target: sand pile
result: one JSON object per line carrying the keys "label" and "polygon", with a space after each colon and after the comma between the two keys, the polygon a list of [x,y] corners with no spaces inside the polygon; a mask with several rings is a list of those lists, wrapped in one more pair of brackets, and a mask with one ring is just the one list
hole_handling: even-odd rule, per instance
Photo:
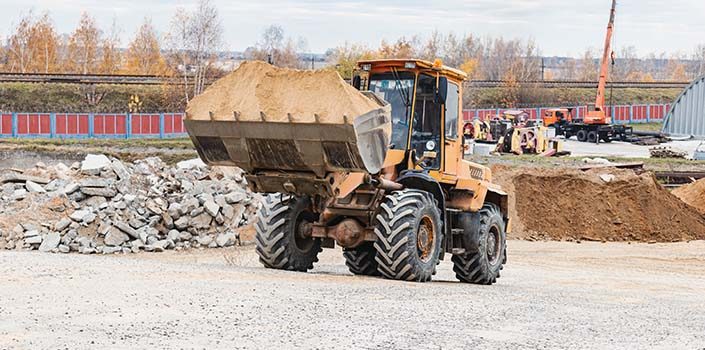
{"label": "sand pile", "polygon": [[705,220],[696,210],[684,203],[657,183],[651,174],[637,175],[628,170],[598,169],[588,172],[571,169],[548,169],[495,167],[497,182],[503,185],[511,195],[510,208],[514,231],[510,236],[514,238],[527,239],[622,241],[666,242],[705,239]]}
{"label": "sand pile", "polygon": [[297,70],[278,68],[263,62],[243,62],[239,68],[217,81],[203,93],[192,100],[187,109],[187,118],[197,120],[209,120],[211,112],[215,120],[234,120],[234,114],[239,114],[239,120],[259,121],[263,113],[267,121],[289,121],[289,114],[293,120],[300,122],[314,122],[316,114],[322,123],[343,123],[346,115],[350,123],[358,116],[380,107],[377,103],[368,98],[344,81],[337,72],[329,70]]}
{"label": "sand pile", "polygon": [[674,190],[672,193],[686,203],[698,210],[701,214],[705,215],[705,179],[701,179],[691,184],[683,186]]}

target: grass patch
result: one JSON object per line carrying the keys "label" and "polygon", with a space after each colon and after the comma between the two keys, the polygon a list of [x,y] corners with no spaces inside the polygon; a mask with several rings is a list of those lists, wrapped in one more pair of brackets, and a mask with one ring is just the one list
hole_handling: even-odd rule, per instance
{"label": "grass patch", "polygon": [[29,139],[20,138],[16,139],[4,139],[0,140],[0,145],[14,145],[30,147],[37,146],[65,146],[70,147],[74,146],[128,148],[141,148],[176,149],[194,149],[192,142],[189,138],[161,139]]}
{"label": "grass patch", "polygon": [[659,132],[660,132],[664,124],[660,123],[636,123],[634,124],[630,124],[634,131]]}

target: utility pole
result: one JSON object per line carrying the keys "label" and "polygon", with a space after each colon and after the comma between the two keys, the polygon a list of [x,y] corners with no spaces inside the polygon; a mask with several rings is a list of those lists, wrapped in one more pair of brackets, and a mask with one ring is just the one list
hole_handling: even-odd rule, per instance
{"label": "utility pole", "polygon": [[545,62],[545,58],[543,57],[541,57],[541,80],[544,81],[545,81],[545,67],[546,69]]}

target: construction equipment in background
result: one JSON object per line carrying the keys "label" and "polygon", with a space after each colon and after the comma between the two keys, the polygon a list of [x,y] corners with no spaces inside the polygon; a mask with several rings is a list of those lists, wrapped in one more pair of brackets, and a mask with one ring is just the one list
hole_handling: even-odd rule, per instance
{"label": "construction equipment in background", "polygon": [[688,152],[668,146],[660,146],[658,147],[653,147],[649,149],[650,154],[651,158],[656,158],[677,159],[684,159],[688,156]]}
{"label": "construction equipment in background", "polygon": [[541,118],[544,125],[550,128],[555,129],[556,136],[560,136],[564,134],[564,127],[569,124],[573,121],[573,108],[553,108],[551,109],[544,110],[543,114]]}
{"label": "construction equipment in background", "polygon": [[705,160],[705,142],[701,142],[697,147],[694,152],[693,156],[693,160],[701,161]]}
{"label": "construction equipment in background", "polygon": [[463,159],[462,82],[467,78],[464,72],[444,66],[440,61],[390,59],[359,62],[353,85],[358,91],[348,85],[333,71],[300,71],[276,68],[264,63],[247,62],[192,100],[187,111],[186,128],[202,160],[210,165],[237,166],[245,170],[248,186],[255,192],[269,193],[258,214],[256,250],[264,267],[305,272],[312,268],[322,247],[342,246],[349,271],[361,275],[381,275],[387,278],[422,282],[430,280],[440,259],[451,253],[456,277],[463,282],[493,285],[506,261],[506,233],[509,227],[507,194],[493,182],[491,169]]}
{"label": "construction equipment in background", "polygon": [[500,153],[511,153],[519,155],[526,154],[543,154],[547,151],[554,150],[552,154],[562,154],[562,141],[556,138],[554,128],[544,127],[542,121],[530,120],[528,112],[520,110],[508,110],[497,116],[491,116],[483,121],[478,119],[466,124],[465,130],[469,136],[472,131],[472,137],[467,137],[477,143],[496,144],[494,151]]}
{"label": "construction equipment in background", "polygon": [[616,13],[616,0],[612,0],[612,5],[607,30],[601,62],[599,79],[595,104],[588,104],[586,115],[581,119],[575,119],[563,127],[562,131],[566,139],[576,136],[578,141],[595,143],[608,142],[615,140],[627,141],[632,132],[632,128],[621,125],[616,125],[612,124],[612,118],[608,115],[605,100],[605,92],[609,70],[608,62],[615,63],[614,53],[611,49],[614,24]]}

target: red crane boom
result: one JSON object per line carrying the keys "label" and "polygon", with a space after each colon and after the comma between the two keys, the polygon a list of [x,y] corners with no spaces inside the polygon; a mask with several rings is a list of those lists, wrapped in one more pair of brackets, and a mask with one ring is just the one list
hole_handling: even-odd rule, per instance
{"label": "red crane boom", "polygon": [[597,93],[594,106],[589,105],[587,114],[584,120],[584,124],[611,124],[612,121],[610,115],[609,117],[606,111],[605,100],[605,94],[606,84],[609,72],[608,67],[608,63],[611,59],[611,45],[614,27],[614,23],[616,12],[616,0],[613,0],[606,35],[603,54],[601,62],[600,73]]}

